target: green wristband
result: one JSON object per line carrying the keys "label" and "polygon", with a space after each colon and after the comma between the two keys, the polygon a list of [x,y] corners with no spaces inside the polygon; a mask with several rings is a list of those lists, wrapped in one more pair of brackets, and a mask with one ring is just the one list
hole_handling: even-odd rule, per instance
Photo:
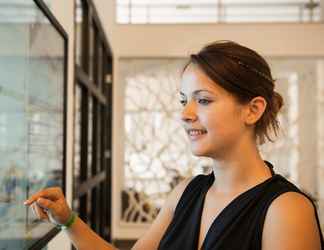
{"label": "green wristband", "polygon": [[58,224],[57,227],[62,230],[64,230],[68,229],[72,226],[75,221],[77,216],[76,213],[75,213],[72,211],[70,216],[65,224]]}

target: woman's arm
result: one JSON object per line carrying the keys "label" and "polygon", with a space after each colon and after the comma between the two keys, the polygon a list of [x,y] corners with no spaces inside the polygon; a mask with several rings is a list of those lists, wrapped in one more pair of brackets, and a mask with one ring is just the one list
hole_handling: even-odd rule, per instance
{"label": "woman's arm", "polygon": [[[54,223],[64,225],[68,221],[70,217],[72,212],[68,205],[66,201],[63,193],[60,188],[47,188],[35,194],[25,201],[24,205],[31,206],[35,213],[39,218],[39,219],[48,220]],[[77,216],[76,219],[72,225],[67,229],[65,231],[75,247],[79,250],[87,250],[91,249],[102,250],[115,250],[117,249],[97,235],[92,229]]]}
{"label": "woman's arm", "polygon": [[264,224],[262,239],[262,250],[321,250],[320,235],[319,229],[316,220],[314,206],[305,196],[296,192],[286,192],[275,199],[271,204],[267,212]]}
{"label": "woman's arm", "polygon": [[65,230],[68,236],[72,242],[75,247],[80,250],[87,250],[91,249],[102,250],[115,250],[117,249],[97,235],[94,231],[91,230],[87,224],[82,221],[78,216],[76,220],[73,224],[69,229]]}
{"label": "woman's arm", "polygon": [[[159,243],[173,216],[175,208],[184,190],[192,178],[187,178],[181,182],[172,190],[159,214],[149,229],[136,243],[131,250],[142,250],[157,249]],[[64,224],[68,221],[71,214],[71,210],[68,205],[60,188],[48,188],[35,194],[25,201],[25,205],[31,206],[40,219],[50,220],[48,213],[50,213],[55,223]],[[65,231],[75,247],[79,250],[87,250],[91,249],[102,250],[117,250],[113,246],[101,238],[84,223],[78,216],[70,228]]]}

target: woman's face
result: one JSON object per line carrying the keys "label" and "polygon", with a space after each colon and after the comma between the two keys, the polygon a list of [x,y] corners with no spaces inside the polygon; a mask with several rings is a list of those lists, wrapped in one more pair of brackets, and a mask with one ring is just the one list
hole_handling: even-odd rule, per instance
{"label": "woman's face", "polygon": [[203,156],[215,158],[222,158],[236,142],[238,142],[243,133],[244,123],[241,117],[241,105],[224,89],[214,82],[195,65],[190,64],[186,69],[182,76],[180,88],[180,101],[183,106],[181,114],[181,120],[189,138],[193,154],[197,156]]}

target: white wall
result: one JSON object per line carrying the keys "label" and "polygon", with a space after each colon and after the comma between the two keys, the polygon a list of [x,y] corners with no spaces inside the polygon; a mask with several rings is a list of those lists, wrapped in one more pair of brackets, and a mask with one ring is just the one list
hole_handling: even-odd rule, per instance
{"label": "white wall", "polygon": [[[66,185],[67,189],[66,198],[71,205],[72,195],[72,185],[73,149],[73,114],[74,92],[73,88],[74,84],[74,23],[74,1],[54,0],[56,1],[51,1],[53,13],[68,34],[69,41],[68,52],[68,101],[67,138],[67,152],[66,165],[67,169],[66,178]],[[69,240],[65,234],[61,232],[48,244],[48,250],[70,250],[71,245]]]}

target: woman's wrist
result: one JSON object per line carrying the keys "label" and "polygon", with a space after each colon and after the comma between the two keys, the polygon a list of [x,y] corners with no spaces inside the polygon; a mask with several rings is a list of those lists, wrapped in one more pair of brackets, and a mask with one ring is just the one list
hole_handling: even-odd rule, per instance
{"label": "woman's wrist", "polygon": [[72,210],[67,220],[64,224],[56,224],[57,227],[62,230],[66,230],[72,227],[72,226],[75,222],[77,218],[77,214],[73,211]]}

